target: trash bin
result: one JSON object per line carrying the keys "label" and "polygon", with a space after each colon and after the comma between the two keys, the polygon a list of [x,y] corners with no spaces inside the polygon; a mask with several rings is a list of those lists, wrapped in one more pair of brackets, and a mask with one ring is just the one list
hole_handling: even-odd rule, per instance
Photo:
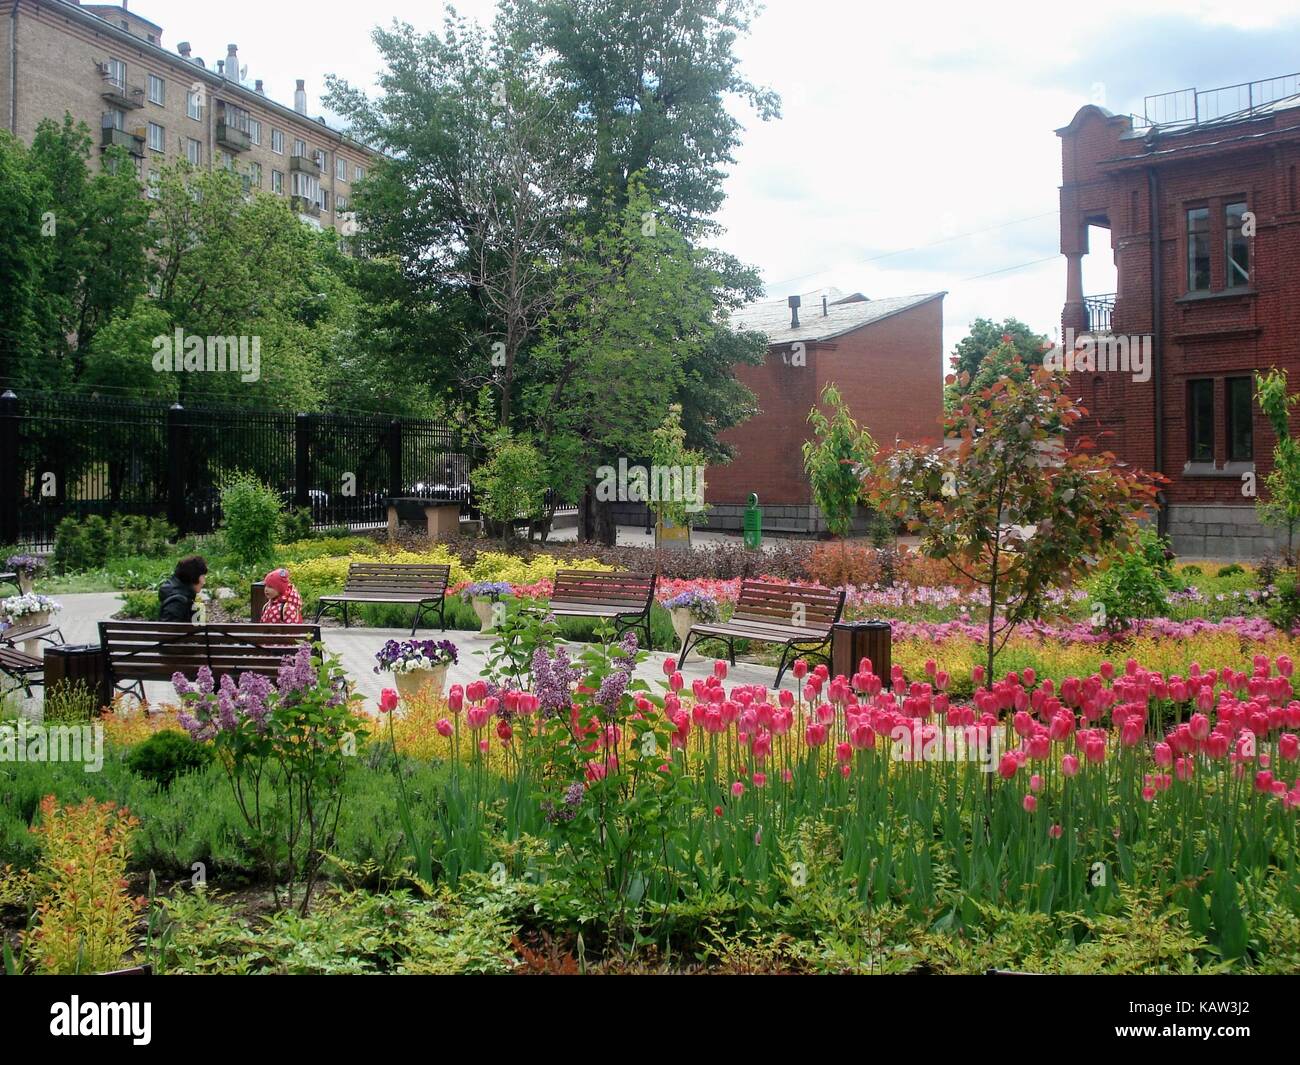
{"label": "trash bin", "polygon": [[757,493],[750,493],[743,517],[743,537],[745,546],[750,549],[756,550],[761,547],[762,527],[762,515],[758,503]]}
{"label": "trash bin", "polygon": [[251,621],[255,623],[260,622],[266,601],[265,585],[263,581],[256,581],[251,585],[250,604],[250,611]]}
{"label": "trash bin", "polygon": [[856,673],[863,658],[869,659],[872,664],[872,672],[881,679],[884,687],[891,688],[892,656],[892,630],[889,622],[877,620],[863,621],[840,621],[832,627],[831,675],[843,675],[849,679]]}
{"label": "trash bin", "polygon": [[45,694],[47,702],[60,686],[72,686],[80,683],[97,696],[97,705],[101,708],[112,704],[112,692],[108,675],[106,658],[99,644],[65,645],[46,646],[43,657]]}

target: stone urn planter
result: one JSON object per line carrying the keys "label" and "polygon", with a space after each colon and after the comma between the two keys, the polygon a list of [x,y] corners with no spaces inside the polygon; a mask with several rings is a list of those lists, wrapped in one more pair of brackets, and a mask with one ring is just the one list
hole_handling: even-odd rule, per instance
{"label": "stone urn planter", "polygon": [[471,599],[471,605],[480,623],[480,635],[490,635],[495,633],[494,614],[495,603],[490,599],[476,596]]}
{"label": "stone urn planter", "polygon": [[679,648],[685,639],[694,621],[692,613],[689,607],[678,607],[670,610],[670,617],[677,639]]}
{"label": "stone urn planter", "polygon": [[33,572],[25,570],[19,570],[17,573],[17,578],[21,595],[33,594],[35,577]]}
{"label": "stone urn planter", "polygon": [[422,693],[441,698],[444,694],[448,666],[444,665],[431,669],[418,669],[394,673],[396,689],[403,700],[408,701]]}

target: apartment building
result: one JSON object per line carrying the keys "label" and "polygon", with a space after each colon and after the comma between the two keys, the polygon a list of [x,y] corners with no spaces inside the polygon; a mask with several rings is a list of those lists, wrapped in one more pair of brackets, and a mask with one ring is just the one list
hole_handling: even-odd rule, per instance
{"label": "apartment building", "polygon": [[375,157],[369,149],[308,114],[305,83],[298,79],[292,107],[269,99],[260,80],[247,84],[236,44],[228,44],[225,57],[208,64],[183,40],[172,51],[165,47],[163,28],[127,6],[61,0],[0,0],[0,124],[29,143],[40,120],[70,115],[92,128],[100,154],[113,144],[129,151],[147,187],[164,165],[183,160],[200,167],[225,167],[239,174],[246,187],[284,196],[305,223],[349,236],[356,231],[350,203],[355,185],[364,178]]}
{"label": "apartment building", "polygon": [[[1073,370],[1069,382],[1090,412],[1079,430],[1125,461],[1168,478],[1161,496],[1160,526],[1181,554],[1212,557],[1251,557],[1278,550],[1282,534],[1258,523],[1255,507],[1271,465],[1274,437],[1253,396],[1253,374],[1274,367],[1288,369],[1293,388],[1300,380],[1300,74],[1208,90],[1187,89],[1145,98],[1143,115],[1116,115],[1094,105],[1084,106],[1062,130],[1061,251],[1068,263],[1062,325],[1065,336],[1086,337],[1106,358]],[[1117,280],[1114,294],[1085,294],[1083,261],[1089,252],[1113,258]],[[1124,350],[1150,353],[1147,366],[1117,365]],[[1300,432],[1300,416],[1290,430]]]}

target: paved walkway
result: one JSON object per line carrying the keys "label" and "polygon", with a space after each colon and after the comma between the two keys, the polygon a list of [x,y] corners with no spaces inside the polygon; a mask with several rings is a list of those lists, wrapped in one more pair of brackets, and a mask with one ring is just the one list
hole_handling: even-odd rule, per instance
{"label": "paved walkway", "polygon": [[[370,704],[377,701],[382,688],[393,687],[392,675],[374,673],[374,655],[386,640],[406,638],[410,630],[354,627],[348,629],[323,627],[322,635],[327,648],[340,656],[343,667]],[[57,594],[64,611],[55,616],[69,644],[99,643],[97,623],[110,618],[122,608],[117,593]],[[418,635],[451,640],[458,648],[461,660],[449,671],[448,682],[465,684],[477,678],[484,667],[491,641],[464,630],[421,629]],[[775,667],[742,662],[729,669],[728,683],[759,684],[770,687],[775,679]],[[662,664],[668,652],[653,652],[638,668],[636,675],[654,684],[663,678]],[[714,660],[697,657],[693,652],[683,672],[688,686],[692,679],[710,674]],[[176,698],[169,683],[146,683],[146,693],[151,702],[173,702]],[[781,687],[793,689],[794,679],[787,672]],[[584,644],[570,646],[571,654],[579,653]]]}

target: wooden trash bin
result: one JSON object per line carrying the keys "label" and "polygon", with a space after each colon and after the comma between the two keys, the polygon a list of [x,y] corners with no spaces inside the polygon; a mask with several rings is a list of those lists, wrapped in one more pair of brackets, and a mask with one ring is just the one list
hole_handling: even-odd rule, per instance
{"label": "wooden trash bin", "polygon": [[831,674],[850,678],[858,671],[861,660],[866,657],[872,664],[872,672],[880,678],[884,687],[891,688],[892,656],[892,631],[889,621],[839,621],[832,627],[831,642]]}
{"label": "wooden trash bin", "polygon": [[107,669],[107,662],[102,648],[99,644],[65,645],[46,646],[43,657],[45,697],[47,701],[63,686],[72,686],[80,683],[96,696],[96,706],[101,709],[112,704],[112,691]]}

